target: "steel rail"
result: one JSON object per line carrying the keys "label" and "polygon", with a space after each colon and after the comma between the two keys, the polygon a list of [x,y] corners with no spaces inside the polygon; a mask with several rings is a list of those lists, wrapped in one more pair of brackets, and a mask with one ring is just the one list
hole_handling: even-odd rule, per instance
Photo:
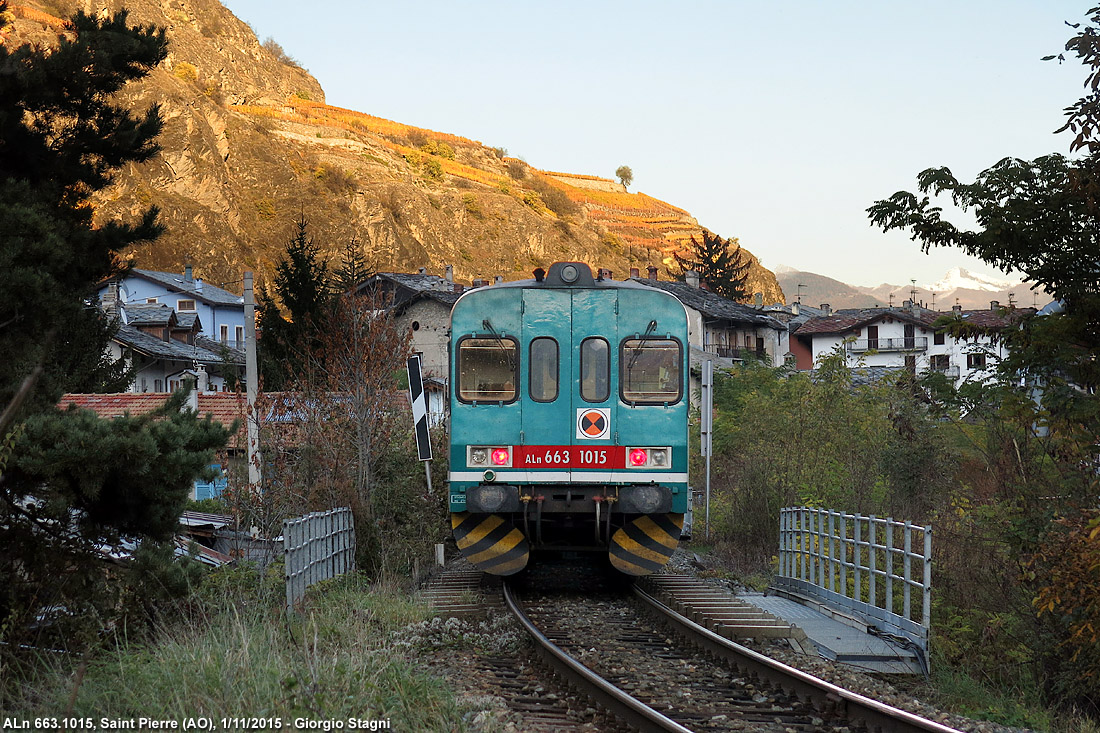
{"label": "steel rail", "polygon": [[842,715],[855,722],[861,722],[871,730],[905,733],[912,731],[939,733],[962,733],[957,730],[845,689],[772,659],[720,636],[680,614],[640,588],[634,585],[634,593],[698,645],[722,659],[729,661],[745,672],[753,673],[778,685],[789,692],[820,703],[833,702]]}
{"label": "steel rail", "polygon": [[577,661],[550,640],[533,624],[520,607],[507,583],[503,587],[503,593],[506,604],[520,622],[537,643],[540,654],[556,671],[570,681],[581,685],[584,692],[598,704],[630,725],[642,731],[667,731],[673,733],[693,733],[689,729],[670,719],[615,686]]}

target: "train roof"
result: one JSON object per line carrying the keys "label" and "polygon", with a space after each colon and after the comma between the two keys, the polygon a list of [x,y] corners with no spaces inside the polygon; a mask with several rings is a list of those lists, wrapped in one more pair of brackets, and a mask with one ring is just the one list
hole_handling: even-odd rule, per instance
{"label": "train roof", "polygon": [[[551,265],[548,272],[543,273],[542,268],[536,269],[534,278],[500,283],[490,286],[494,288],[519,288],[542,287],[558,288],[565,287],[596,287],[638,289],[650,289],[630,280],[616,280],[594,277],[588,265],[582,262],[559,262]],[[466,292],[477,292],[478,288]]]}

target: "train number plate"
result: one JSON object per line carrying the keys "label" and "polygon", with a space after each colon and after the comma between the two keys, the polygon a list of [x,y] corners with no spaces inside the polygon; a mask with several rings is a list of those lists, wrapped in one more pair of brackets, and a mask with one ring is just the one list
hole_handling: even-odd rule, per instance
{"label": "train number plate", "polygon": [[621,446],[516,446],[513,467],[520,468],[567,468],[618,469],[625,467],[625,449]]}

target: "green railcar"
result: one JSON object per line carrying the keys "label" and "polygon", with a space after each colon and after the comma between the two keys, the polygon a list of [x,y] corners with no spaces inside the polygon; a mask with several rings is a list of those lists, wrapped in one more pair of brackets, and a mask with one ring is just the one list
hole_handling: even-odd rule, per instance
{"label": "green railcar", "polygon": [[669,293],[629,281],[597,280],[584,263],[561,262],[533,279],[474,289],[456,301],[451,318],[451,385],[450,506],[455,539],[464,556],[487,573],[509,576],[526,566],[531,550],[608,551],[612,564],[625,574],[644,575],[663,567],[676,547],[688,507],[688,328],[685,307]]}

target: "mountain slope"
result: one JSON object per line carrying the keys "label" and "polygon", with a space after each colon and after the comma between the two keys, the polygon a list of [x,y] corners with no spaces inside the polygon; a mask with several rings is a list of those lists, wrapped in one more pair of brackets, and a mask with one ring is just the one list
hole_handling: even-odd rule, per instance
{"label": "mountain slope", "polygon": [[791,303],[800,297],[802,303],[816,307],[821,304],[829,304],[833,309],[848,308],[865,308],[886,305],[883,301],[854,287],[837,280],[813,273],[786,268],[776,268],[777,281]]}
{"label": "mountain slope", "polygon": [[[322,87],[312,76],[261,45],[250,28],[216,0],[127,0],[131,21],[166,26],[171,43],[168,60],[140,84],[124,90],[124,104],[143,109],[154,101],[161,105],[165,121],[160,158],[122,172],[111,192],[98,203],[97,221],[132,216],[151,203],[160,206],[167,234],[155,243],[132,253],[142,268],[176,271],[191,262],[197,275],[234,290],[244,269],[254,269],[262,282],[281,255],[297,217],[304,214],[323,253],[334,259],[349,241],[356,241],[379,270],[414,270],[421,265],[438,274],[450,263],[461,280],[482,276],[529,277],[532,269],[564,258],[613,269],[616,278],[625,278],[630,266],[663,265],[701,226],[686,211],[640,193],[627,193],[605,178],[539,171],[475,141],[325,105]],[[13,8],[17,22],[5,43],[55,42],[63,18],[79,7],[87,12],[116,12],[122,0],[26,0]],[[763,292],[767,303],[783,298],[776,278],[753,258],[748,289]]]}

